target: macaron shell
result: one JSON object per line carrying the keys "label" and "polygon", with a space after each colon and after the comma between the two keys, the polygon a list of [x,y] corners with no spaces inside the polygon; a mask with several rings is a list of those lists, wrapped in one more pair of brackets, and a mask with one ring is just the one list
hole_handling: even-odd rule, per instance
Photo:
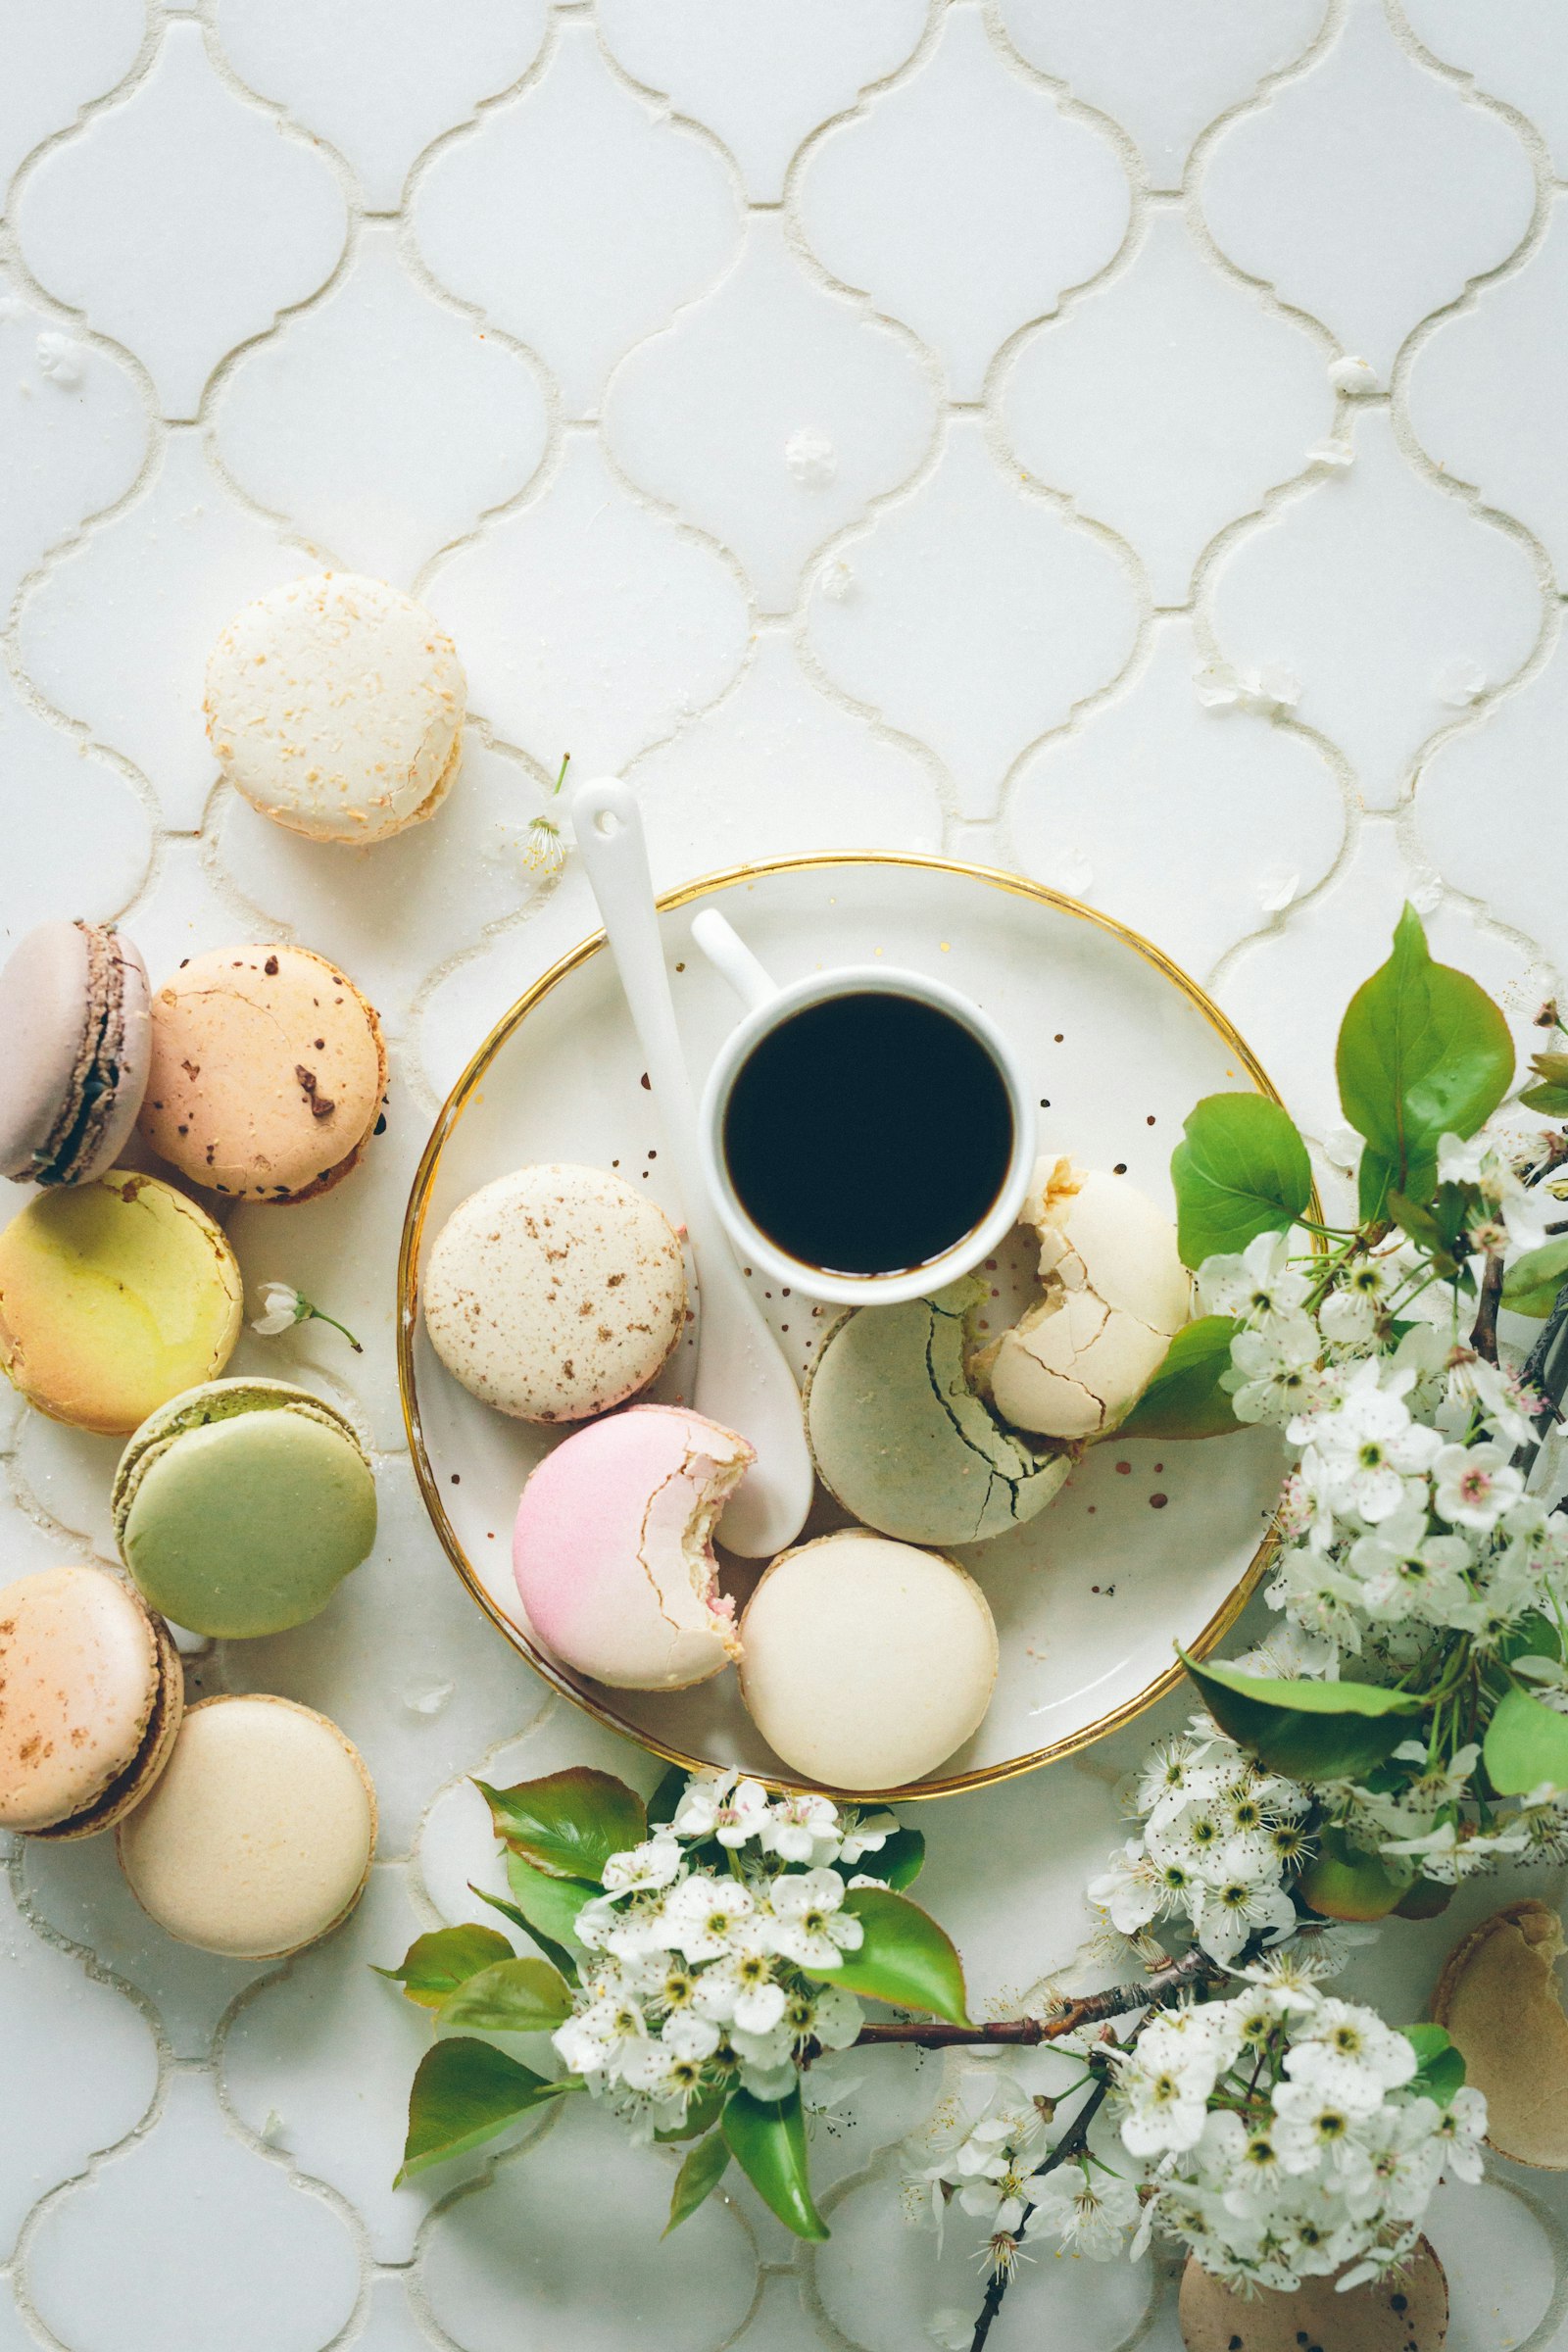
{"label": "macaron shell", "polygon": [[844,1508],[880,1533],[913,1544],[975,1544],[1034,1518],[1058,1493],[1073,1465],[1068,1453],[1037,1452],[1000,1424],[970,1387],[964,1371],[966,1318],[988,1288],[968,1277],[926,1299],[854,1310],[831,1328],[811,1364],[805,1395],[808,1431],[818,1474]]}
{"label": "macaron shell", "polygon": [[708,1543],[712,1522],[755,1453],[745,1440],[684,1407],[637,1406],[575,1433],[543,1459],[524,1486],[514,1534],[514,1573],[530,1628],[555,1654],[578,1672],[615,1688],[679,1689],[708,1679],[721,1670],[735,1650],[734,1625],[699,1592],[717,1573]]}
{"label": "macaron shell", "polygon": [[75,1150],[57,1179],[73,1185],[91,1181],[113,1169],[136,1126],[151,1067],[150,985],[142,956],[130,941],[113,931],[98,931],[89,941],[89,959],[98,991],[97,970],[102,963],[101,1010],[95,1002],[96,1032],[87,1083],[92,1090]]}
{"label": "macaron shell", "polygon": [[318,1615],[344,1577],[368,1554],[376,1534],[374,1478],[360,1447],[324,1415],[285,1405],[215,1421],[163,1440],[143,1452],[124,1512],[121,1540],[124,1561],[145,1598],[176,1623],[213,1637],[249,1638],[283,1631]]}
{"label": "macaron shell", "polygon": [[756,1725],[786,1765],[831,1790],[891,1791],[928,1776],[973,1735],[989,1707],[998,1665],[998,1636],[984,1593],[968,1573],[942,1556],[858,1529],[824,1536],[781,1555],[764,1571],[740,1624],[742,1695]]}
{"label": "macaron shell", "polygon": [[165,1769],[180,1728],[184,1710],[184,1665],[170,1629],[160,1616],[152,1619],[159,1663],[159,1678],[152,1715],[133,1762],[86,1808],[62,1823],[32,1833],[39,1841],[68,1842],[101,1834],[117,1825],[145,1798]]}
{"label": "macaron shell", "polygon": [[1461,1939],[1446,1963],[1433,1995],[1432,2016],[1446,2029],[1465,2061],[1467,2082],[1487,2097],[1489,2144],[1500,2154],[1534,2169],[1568,2172],[1568,2018],[1564,2014],[1556,1965],[1564,1948],[1563,1925],[1555,1910],[1528,1896],[1503,1907]]}
{"label": "macaron shell", "polygon": [[122,1451],[114,1477],[111,1507],[117,1543],[122,1540],[128,1508],[146,1459],[172,1438],[244,1413],[287,1407],[310,1415],[340,1434],[363,1455],[364,1450],[351,1420],[335,1403],[295,1383],[254,1377],[230,1376],[203,1383],[172,1397],[154,1411],[132,1434]]}
{"label": "macaron shell", "polygon": [[264,815],[316,839],[363,844],[389,836],[432,813],[449,789],[460,762],[466,684],[452,642],[422,607],[380,582],[350,573],[326,573],[285,583],[245,608],[220,634],[208,664],[205,708],[210,741],[226,775]]}
{"label": "macaron shell", "polygon": [[1335,2276],[1305,2278],[1294,2292],[1264,2291],[1246,2297],[1206,2273],[1190,2256],[1182,2276],[1177,2311],[1186,2352],[1439,2352],[1446,2337],[1449,2305],[1446,2274],[1429,2240],[1421,2238],[1402,2273],[1340,2293]]}
{"label": "macaron shell", "polygon": [[551,1162],[516,1171],[470,1196],[452,1212],[432,1247],[423,1284],[423,1309],[429,1340],[448,1370],[479,1399],[517,1418],[548,1424],[587,1419],[638,1395],[657,1375],[685,1329],[686,1290],[679,1240],[659,1206],[612,1172]]}
{"label": "macaron shell", "polygon": [[221,1372],[239,1336],[243,1297],[239,1268],[223,1233],[197,1203],[157,1178],[119,1169],[94,1183],[37,1196],[0,1234],[0,1364],[26,1399],[52,1418],[102,1434],[126,1435],[169,1397]]}
{"label": "macaron shell", "polygon": [[229,1197],[294,1203],[328,1189],[353,1167],[379,1115],[386,1077],[385,1054],[376,1014],[345,976],[310,951],[282,944],[219,950],[191,959],[154,996],[152,1007],[152,1063],[139,1126],[150,1148],[193,1182]]}
{"label": "macaron shell", "polygon": [[352,1911],[367,1882],[375,1846],[376,1809],[372,1786],[359,1753],[335,1725],[314,1711],[282,1698],[260,1695],[206,1699],[187,1712],[168,1766],[152,1795],[121,1824],[116,1838],[122,1865],[135,1897],[154,1920],[176,1939],[215,1953],[249,1959],[279,1957],[318,1939]]}
{"label": "macaron shell", "polygon": [[[24,1833],[91,1834],[133,1801],[128,1783],[144,1781],[144,1769],[170,1740],[169,1716],[178,1721],[180,1672],[167,1636],[132,1592],[107,1572],[84,1564],[69,1564],[21,1579],[0,1592],[0,1826]],[[172,1703],[159,1707],[167,1672]]]}

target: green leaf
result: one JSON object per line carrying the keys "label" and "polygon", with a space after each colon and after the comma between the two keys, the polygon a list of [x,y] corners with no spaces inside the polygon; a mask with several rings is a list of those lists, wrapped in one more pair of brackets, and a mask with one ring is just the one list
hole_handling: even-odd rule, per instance
{"label": "green leaf", "polygon": [[646,1816],[649,1825],[667,1825],[672,1819],[691,1777],[684,1767],[672,1764],[663,1774],[648,1801]]}
{"label": "green leaf", "polygon": [[1558,1052],[1544,1052],[1531,1056],[1531,1067],[1541,1079],[1559,1084],[1568,1085],[1568,1053]]}
{"label": "green leaf", "polygon": [[666,2236],[700,2207],[716,2186],[728,2166],[731,2151],[721,2132],[715,2130],[693,2146],[680,2167],[672,2193],[668,2221],[662,2234]]}
{"label": "green leaf", "polygon": [[464,2027],[475,2032],[528,2033],[554,2030],[571,2013],[571,1990],[561,1972],[546,1960],[529,1957],[510,1957],[478,1972],[456,1989],[441,2008],[438,2019],[442,2027]]}
{"label": "green leaf", "polygon": [[1138,1402],[1121,1423],[1117,1435],[1173,1441],[1232,1434],[1243,1426],[1235,1417],[1229,1393],[1219,1386],[1220,1375],[1231,1368],[1230,1346],[1240,1324],[1233,1317],[1205,1316],[1191,1322],[1175,1335],[1161,1363]]}
{"label": "green leaf", "polygon": [[610,1856],[642,1843],[647,1834],[647,1816],[641,1799],[619,1780],[591,1768],[575,1768],[498,1790],[479,1780],[475,1783],[489,1803],[497,1835],[509,1847],[544,1871],[599,1883]]}
{"label": "green leaf", "polygon": [[1384,1212],[1426,1252],[1438,1274],[1447,1277],[1458,1271],[1457,1244],[1479,1202],[1479,1194],[1474,1187],[1446,1183],[1437,1188],[1429,1207],[1413,1202],[1396,1188],[1386,1192]]}
{"label": "green leaf", "polygon": [[575,1956],[568,1948],[555,1941],[537,1928],[517,1906],[479,1887],[470,1882],[469,1888],[476,1896],[522,1931],[572,1984],[580,1980]]}
{"label": "green leaf", "polygon": [[1500,1795],[1520,1795],[1544,1783],[1568,1789],[1568,1719],[1515,1687],[1499,1701],[1485,1735],[1482,1758],[1494,1790]]}
{"label": "green leaf", "polygon": [[466,2038],[439,2039],[420,2061],[411,2091],[409,2128],[403,2165],[393,2185],[400,2186],[422,2172],[487,2142],[531,2109],[577,2086],[573,2079],[551,2082],[484,2041]]}
{"label": "green leaf", "polygon": [[1310,1783],[1362,1776],[1385,1759],[1409,1733],[1410,1718],[1421,1713],[1423,1702],[1418,1695],[1359,1683],[1260,1678],[1215,1663],[1200,1666],[1179,1651],[1216,1723],[1268,1768]]}
{"label": "green leaf", "polygon": [[1445,1131],[1467,1137],[1477,1131],[1500,1102],[1513,1076],[1514,1053],[1506,1024],[1497,1006],[1469,975],[1432,961],[1419,916],[1407,904],[1396,927],[1392,956],[1355,994],[1341,1025],[1336,1068],[1345,1116],[1367,1143],[1360,1169],[1360,1212],[1364,1221],[1385,1215],[1388,1192],[1396,1190],[1419,1204],[1431,1199],[1436,1182],[1436,1150]]}
{"label": "green leaf", "polygon": [[744,2090],[737,2090],[726,2104],[721,2125],[722,2138],[769,2209],[794,2234],[807,2239],[824,2240],[830,2234],[812,2201],[808,2181],[806,2134],[798,2087],[784,2100],[759,2100]]}
{"label": "green leaf", "polygon": [[1242,1251],[1258,1234],[1287,1231],[1305,1211],[1311,1196],[1311,1172],[1306,1147],[1284,1107],[1257,1094],[1228,1092],[1201,1099],[1185,1121],[1185,1139],[1173,1152],[1171,1169],[1178,1205],[1178,1247],[1183,1263],[1196,1270],[1209,1255]]}
{"label": "green leaf", "polygon": [[661,2143],[674,2143],[704,2135],[717,2124],[728,2094],[723,2084],[705,2084],[689,2101],[683,2118],[678,2127],[655,2132],[654,2138]]}
{"label": "green leaf", "polygon": [[888,1836],[878,1850],[862,1854],[853,1866],[858,1873],[878,1879],[896,1890],[902,1890],[916,1879],[924,1865],[925,1843],[923,1832],[902,1826]]}
{"label": "green leaf", "polygon": [[1410,1882],[1390,1872],[1377,1854],[1352,1846],[1342,1831],[1327,1823],[1318,1832],[1318,1851],[1305,1866],[1296,1884],[1297,1894],[1320,1917],[1341,1921],[1368,1922],[1386,1917],[1396,1908]]}
{"label": "green leaf", "polygon": [[1541,1320],[1550,1314],[1559,1290],[1568,1278],[1568,1233],[1554,1238],[1517,1259],[1504,1275],[1501,1303],[1511,1310]]}
{"label": "green leaf", "polygon": [[534,1937],[545,1949],[545,1938],[560,1949],[575,1941],[576,1919],[585,1904],[602,1896],[600,1886],[582,1880],[558,1878],[535,1867],[523,1857],[509,1851],[505,1862],[510,1888]]}
{"label": "green leaf", "polygon": [[1568,1117],[1568,1085],[1547,1082],[1524,1090],[1519,1099],[1524,1106],[1544,1116],[1554,1118]]}
{"label": "green leaf", "polygon": [[400,1968],[374,1968],[374,1972],[403,1985],[408,1998],[425,2007],[438,2010],[454,1990],[475,1975],[514,1957],[513,1945],[497,1932],[478,1925],[462,1925],[422,1935],[411,1945]]}
{"label": "green leaf", "polygon": [[928,1913],[902,1895],[883,1887],[850,1887],[845,1896],[843,1912],[860,1920],[864,1933],[859,1949],[842,1954],[838,1965],[831,1969],[814,1966],[805,1972],[817,1980],[840,1984],[856,1994],[930,2013],[958,2026],[968,2025],[961,1960],[949,1937]]}
{"label": "green leaf", "polygon": [[1402,2029],[1404,2035],[1415,2051],[1419,2069],[1406,2086],[1411,2092],[1430,2097],[1440,2106],[1447,2107],[1465,2080],[1466,2070],[1463,2056],[1443,2028],[1429,2023],[1421,2023]]}

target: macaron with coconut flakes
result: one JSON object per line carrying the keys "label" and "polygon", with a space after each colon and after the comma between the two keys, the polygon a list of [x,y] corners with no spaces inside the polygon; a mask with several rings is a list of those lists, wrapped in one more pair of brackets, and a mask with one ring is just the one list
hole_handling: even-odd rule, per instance
{"label": "macaron with coconut flakes", "polygon": [[23,1578],[0,1592],[0,1827],[35,1837],[74,1840],[111,1827],[143,1799],[169,1759],[184,1710],[182,1668],[168,1627],[118,1578],[92,1565],[70,1563]]}
{"label": "macaron with coconut flakes", "polygon": [[315,840],[362,845],[384,840],[434,814],[451,788],[461,762],[466,683],[453,644],[422,606],[380,582],[356,574],[330,572],[286,582],[248,605],[222,631],[208,662],[205,707],[209,738],[224,775],[264,816]]}
{"label": "macaron with coconut flakes", "polygon": [[187,960],[152,1000],[152,1060],[139,1129],[150,1149],[193,1183],[229,1198],[290,1205],[320,1196],[342,1181],[358,1163],[379,1120],[387,1074],[385,1050],[375,1010],[338,968],[307,949],[280,943],[215,950]]}
{"label": "macaron with coconut flakes", "polygon": [[662,1368],[686,1326],[686,1290],[680,1241],[658,1205],[612,1171],[552,1162],[517,1170],[482,1188],[453,1210],[432,1248],[422,1289],[427,1335],[446,1368],[478,1399],[519,1419],[547,1424],[586,1420],[641,1393]]}
{"label": "macaron with coconut flakes", "polygon": [[614,1688],[678,1690],[710,1679],[738,1654],[731,1600],[719,1591],[712,1537],[721,1512],[756,1455],[747,1440],[686,1408],[644,1404],[595,1423],[564,1440],[533,1471],[523,1490],[514,1531],[513,1569],[528,1625],[548,1649],[574,1671]]}
{"label": "macaron with coconut flakes", "polygon": [[44,1186],[72,1186],[93,1181],[113,1168],[137,1119],[150,1066],[149,986],[145,967],[134,944],[110,926],[77,920],[46,922],[22,938],[0,972],[0,1175]]}

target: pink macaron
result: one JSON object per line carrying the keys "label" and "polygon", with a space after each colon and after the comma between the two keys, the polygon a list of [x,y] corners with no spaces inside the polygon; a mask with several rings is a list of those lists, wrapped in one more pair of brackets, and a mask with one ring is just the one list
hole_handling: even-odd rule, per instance
{"label": "pink macaron", "polygon": [[536,1467],[524,1487],[515,1522],[513,1554],[516,1585],[531,1629],[556,1657],[585,1676],[619,1689],[679,1689],[707,1680],[739,1653],[730,1598],[719,1592],[711,1536],[722,1509],[756,1456],[747,1440],[686,1408],[643,1404],[592,1424],[564,1441]]}

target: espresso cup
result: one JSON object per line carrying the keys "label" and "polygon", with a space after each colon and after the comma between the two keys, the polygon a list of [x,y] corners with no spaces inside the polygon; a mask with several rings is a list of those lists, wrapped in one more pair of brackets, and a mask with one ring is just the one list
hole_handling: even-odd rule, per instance
{"label": "espresso cup", "polygon": [[747,1010],[711,1064],[699,1113],[698,1147],[710,1197],[743,1263],[814,1299],[846,1304],[892,1304],[928,1295],[974,1268],[996,1251],[1018,1218],[1035,1161],[1035,1105],[1004,1036],[983,1010],[941,981],[881,963],[849,965],[778,986],[716,909],[694,918],[693,941],[739,994]]}

